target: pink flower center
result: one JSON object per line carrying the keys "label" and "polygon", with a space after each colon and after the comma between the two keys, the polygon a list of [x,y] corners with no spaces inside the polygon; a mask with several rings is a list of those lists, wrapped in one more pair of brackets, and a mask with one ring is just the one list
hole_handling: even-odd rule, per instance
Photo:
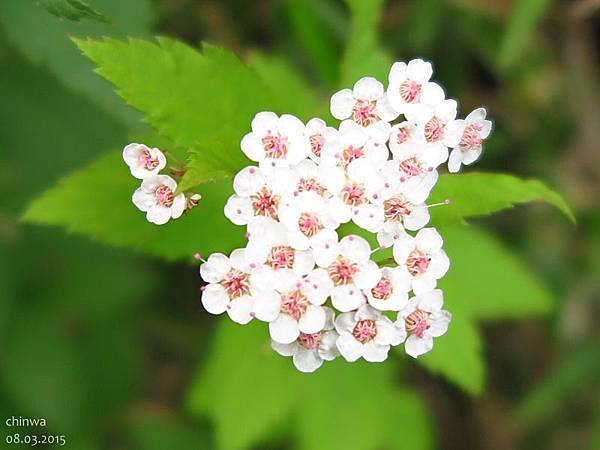
{"label": "pink flower center", "polygon": [[431,259],[429,255],[415,248],[409,255],[406,262],[407,269],[412,276],[418,276],[424,273],[428,269]]}
{"label": "pink flower center", "polygon": [[345,167],[353,161],[364,156],[365,153],[363,147],[355,147],[351,145],[349,147],[345,148],[342,154],[342,166]]}
{"label": "pink flower center", "polygon": [[319,134],[314,134],[309,137],[310,144],[311,146],[311,150],[315,156],[320,157],[321,155],[321,151],[326,141],[324,137],[325,136],[323,136]]}
{"label": "pink flower center", "polygon": [[171,207],[174,201],[174,195],[172,190],[168,186],[164,185],[160,185],[155,192],[155,200],[158,205],[165,207]]}
{"label": "pink flower center", "polygon": [[262,139],[262,143],[265,151],[265,155],[270,158],[278,159],[282,159],[286,157],[288,149],[288,138],[279,134],[270,134],[270,133]]}
{"label": "pink flower center", "polygon": [[295,290],[289,293],[281,295],[281,312],[290,316],[297,320],[305,313],[309,305],[309,301],[307,299],[300,290]]}
{"label": "pink flower center", "polygon": [[250,197],[252,206],[254,211],[255,215],[259,215],[277,219],[278,214],[277,214],[279,202],[280,200],[279,196],[272,194],[270,190],[265,186],[254,195]]}
{"label": "pink flower center", "polygon": [[421,164],[419,160],[414,156],[400,162],[399,169],[408,177],[414,177],[419,175],[423,173],[423,169]]}
{"label": "pink flower center", "polygon": [[156,168],[159,164],[158,158],[153,158],[149,150],[144,148],[140,153],[138,159],[138,163],[143,167],[148,170],[152,170]]}
{"label": "pink flower center", "polygon": [[297,341],[300,345],[306,349],[311,350],[317,349],[322,339],[323,331],[311,334],[308,334],[300,332],[300,334]]}
{"label": "pink flower center", "polygon": [[393,221],[401,221],[403,217],[410,215],[412,210],[411,207],[411,203],[406,200],[401,194],[397,196],[384,201],[384,215],[386,220]]}
{"label": "pink flower center", "polygon": [[346,204],[350,206],[358,206],[366,201],[365,192],[364,186],[360,183],[350,182],[345,184],[341,191],[340,196],[341,200]]}
{"label": "pink flower center", "polygon": [[323,226],[318,216],[313,213],[305,212],[300,215],[298,222],[299,229],[304,235],[308,237],[312,237],[316,235],[319,231],[323,229]]}
{"label": "pink flower center", "polygon": [[432,117],[426,124],[424,128],[424,132],[425,138],[427,142],[435,142],[440,140],[444,137],[445,123],[440,119],[436,117]]}
{"label": "pink flower center", "polygon": [[240,271],[235,269],[231,269],[226,275],[224,280],[220,282],[231,299],[236,298],[250,293],[250,289],[249,274]]}
{"label": "pink flower center", "polygon": [[483,127],[479,124],[470,124],[464,129],[462,137],[459,146],[463,151],[479,147],[482,144],[483,140],[480,135]]}
{"label": "pink flower center", "polygon": [[311,191],[316,193],[322,195],[325,189],[323,187],[315,178],[307,178],[301,177],[298,183],[298,191],[300,192]]}
{"label": "pink flower center", "polygon": [[407,316],[405,320],[405,324],[406,330],[409,334],[413,334],[420,338],[422,338],[425,331],[431,327],[428,322],[429,316],[427,312],[417,309]]}
{"label": "pink flower center", "polygon": [[358,270],[358,265],[341,256],[329,266],[327,270],[330,277],[333,282],[336,286],[343,285],[347,285],[353,282],[353,278]]}
{"label": "pink flower center", "polygon": [[397,129],[397,131],[396,140],[397,144],[402,144],[409,140],[413,131],[412,126],[408,124],[405,124]]}
{"label": "pink flower center", "polygon": [[401,98],[407,103],[415,103],[419,101],[421,96],[422,90],[422,85],[416,81],[407,79],[401,84],[399,89]]}
{"label": "pink flower center", "polygon": [[380,280],[375,287],[372,288],[371,293],[375,299],[386,300],[392,295],[393,291],[393,284],[391,280],[387,275],[383,275]]}
{"label": "pink flower center", "polygon": [[287,246],[277,246],[272,248],[269,255],[267,259],[267,265],[276,270],[278,269],[285,268],[291,269],[293,267],[295,256],[295,251],[291,247]]}
{"label": "pink flower center", "polygon": [[354,328],[352,333],[356,340],[364,344],[372,340],[377,334],[377,328],[375,320],[362,320],[357,322]]}
{"label": "pink flower center", "polygon": [[358,124],[363,126],[367,126],[372,124],[379,120],[379,117],[376,111],[376,101],[357,100],[353,108],[352,113],[352,117],[354,121]]}

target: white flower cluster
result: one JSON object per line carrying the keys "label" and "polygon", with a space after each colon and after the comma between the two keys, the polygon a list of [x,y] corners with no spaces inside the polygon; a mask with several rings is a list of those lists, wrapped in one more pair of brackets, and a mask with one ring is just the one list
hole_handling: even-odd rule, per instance
{"label": "white flower cluster", "polygon": [[[254,318],[268,323],[274,351],[292,358],[299,371],[311,372],[339,355],[351,362],[361,358],[375,363],[386,359],[390,348],[404,342],[406,353],[416,358],[433,348],[433,339],[445,333],[452,316],[443,309],[443,295],[436,285],[449,269],[449,260],[442,248],[442,236],[433,228],[423,228],[429,221],[428,205],[424,204],[438,178],[437,168],[449,159],[449,170],[456,173],[462,164],[471,164],[480,156],[483,140],[490,134],[491,124],[482,108],[473,111],[465,120],[456,120],[457,101],[446,99],[442,88],[431,80],[431,63],[415,59],[406,64],[398,61],[391,68],[387,93],[382,83],[371,77],[362,78],[350,89],[341,90],[331,97],[331,114],[342,121],[338,129],[327,126],[323,120],[314,117],[306,125],[293,115],[259,112],[251,122],[252,131],[243,137],[240,149],[256,164],[242,169],[233,180],[234,195],[230,197],[223,212],[234,224],[247,226],[247,247],[234,250],[229,257],[216,252],[200,265],[200,275],[207,285],[203,286],[202,303],[211,314],[227,313],[232,320],[245,325]],[[338,236],[339,225],[350,222],[375,235],[381,247],[373,250],[365,239],[356,235]],[[393,267],[380,267],[370,258],[377,250],[393,246]],[[390,124],[402,114],[403,120]],[[418,231],[414,237],[405,230]]]}
{"label": "white flower cluster", "polygon": [[143,144],[131,143],[123,148],[123,159],[130,169],[131,174],[136,178],[142,180],[142,184],[133,194],[132,201],[137,208],[146,213],[146,217],[149,222],[159,225],[167,223],[171,218],[175,219],[180,217],[184,211],[197,205],[200,198],[199,194],[195,194],[188,197],[182,193],[175,195],[177,188],[177,183],[172,177],[158,173],[166,167],[167,160],[164,154],[157,148],[150,148]]}

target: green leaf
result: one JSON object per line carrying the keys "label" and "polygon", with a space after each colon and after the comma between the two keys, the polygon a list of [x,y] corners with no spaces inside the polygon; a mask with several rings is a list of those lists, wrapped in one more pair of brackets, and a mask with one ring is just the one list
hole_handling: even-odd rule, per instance
{"label": "green leaf", "polygon": [[543,17],[548,8],[552,4],[550,0],[518,0],[515,3],[500,46],[499,55],[500,66],[506,68],[516,61],[527,46],[529,39],[537,24]]}
{"label": "green leaf", "polygon": [[205,433],[199,431],[197,425],[187,425],[182,421],[167,414],[154,412],[144,412],[132,420],[128,427],[128,436],[131,443],[131,448],[142,450],[188,449],[198,449],[207,450],[213,448],[208,437]]}
{"label": "green leaf", "polygon": [[[93,64],[81,55],[70,39],[71,35],[93,37],[109,35],[115,37],[135,36],[140,37],[148,36],[152,17],[150,0],[95,0],[94,4],[111,18],[110,24],[93,21],[72,22],[54,17],[38,5],[36,0],[0,1],[0,22],[4,33],[13,46],[40,68],[46,68],[69,89],[83,94],[102,108],[107,113],[132,127],[139,126],[139,118],[137,113],[122,103],[109,84],[93,73]],[[43,29],[43,40],[39,35]]]}
{"label": "green leaf", "polygon": [[[461,315],[461,310],[453,311],[453,318],[447,333],[435,341],[433,350],[417,359],[418,362],[432,372],[441,375],[458,386],[471,395],[478,395],[483,391],[485,376],[485,368],[481,353],[481,336],[473,322]],[[445,303],[445,308],[452,310],[452,304]]]}
{"label": "green leaf", "polygon": [[508,174],[488,173],[475,173],[441,176],[433,190],[428,203],[443,202],[447,197],[451,201],[450,205],[436,208],[431,211],[433,225],[438,226],[460,222],[467,218],[485,215],[512,207],[518,204],[534,201],[543,201],[556,207],[570,220],[574,223],[575,217],[567,204],[561,196],[538,180],[524,180]]}
{"label": "green leaf", "polygon": [[[131,195],[139,185],[139,181],[131,177],[121,158],[120,152],[114,152],[100,159],[87,168],[68,176],[32,203],[23,215],[23,221],[30,223],[62,226],[70,231],[87,235],[97,240],[121,247],[128,247],[170,260],[189,258],[196,251],[207,254],[217,251],[226,252],[244,244],[244,229],[230,223],[223,213],[223,208],[229,195],[233,193],[230,181],[204,184],[199,191],[204,197],[198,207],[178,219],[161,226],[154,225],[146,221],[145,214],[135,208],[131,201]],[[219,230],[219,240],[213,239],[215,230]]]}
{"label": "green leaf", "polygon": [[83,19],[89,19],[107,23],[111,21],[102,13],[92,8],[86,3],[80,0],[41,0],[41,5],[50,13],[60,18],[64,18],[73,21],[79,21]]}
{"label": "green leaf", "polygon": [[274,105],[267,90],[257,74],[229,51],[205,43],[201,53],[181,42],[165,38],[158,38],[158,43],[133,38],[126,42],[112,39],[100,41],[74,40],[80,49],[98,65],[97,72],[116,86],[118,94],[131,105],[145,113],[145,120],[162,134],[181,147],[195,149],[198,142],[214,139],[239,140],[250,128],[251,121],[256,112],[272,109]]}
{"label": "green leaf", "polygon": [[290,358],[281,357],[270,349],[268,331],[264,324],[255,323],[242,327],[225,319],[220,322],[212,351],[200,370],[189,394],[188,402],[192,413],[210,418],[215,422],[217,447],[221,450],[236,450],[264,444],[271,432],[281,427],[295,439],[300,450],[329,450],[333,448],[342,448],[350,450],[366,450],[384,448],[428,449],[432,447],[431,426],[423,405],[417,397],[393,384],[393,367],[391,363],[378,365],[361,362],[349,364],[339,359],[326,364],[313,374],[303,374],[294,369]]}
{"label": "green leaf", "polygon": [[360,78],[366,76],[374,77],[383,82],[386,81],[393,61],[391,57],[379,48],[377,33],[378,20],[384,0],[378,0],[366,1],[362,0],[346,0],[350,8],[352,16],[351,34],[348,40],[345,54],[342,62],[340,86],[351,87]]}

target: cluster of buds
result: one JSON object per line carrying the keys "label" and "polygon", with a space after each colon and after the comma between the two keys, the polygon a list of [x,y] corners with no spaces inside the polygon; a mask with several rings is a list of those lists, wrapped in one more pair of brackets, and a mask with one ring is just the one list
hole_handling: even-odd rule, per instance
{"label": "cluster of buds", "polygon": [[[188,194],[180,193],[176,195],[177,189],[177,181],[170,176],[158,173],[167,166],[167,159],[164,153],[157,148],[150,148],[143,144],[131,143],[123,148],[123,159],[130,169],[132,176],[142,180],[141,186],[133,193],[132,201],[137,208],[146,213],[146,217],[149,222],[159,225],[165,224],[171,219],[177,219],[187,210],[197,206],[201,198],[200,194]],[[180,176],[184,170],[170,168],[171,173],[175,176]]]}
{"label": "cluster of buds", "polygon": [[[227,313],[232,320],[243,325],[254,319],[267,322],[274,351],[291,358],[299,371],[311,372],[340,355],[351,363],[361,358],[371,362],[384,362],[391,347],[404,343],[405,352],[416,358],[432,349],[433,339],[445,334],[452,316],[443,309],[443,294],[436,283],[449,269],[449,259],[442,248],[443,240],[435,228],[424,228],[430,219],[427,199],[438,178],[438,167],[448,161],[449,172],[457,172],[462,164],[471,164],[481,155],[482,143],[492,130],[483,107],[474,111],[464,120],[456,120],[457,102],[446,98],[441,86],[431,81],[432,65],[419,59],[392,65],[387,92],[382,83],[371,77],[361,78],[352,89],[343,89],[331,96],[331,114],[341,122],[337,130],[316,117],[305,124],[292,115],[261,112],[254,117],[250,132],[241,139],[241,149],[255,164],[241,170],[233,179],[234,193],[227,202],[223,213],[235,224],[246,227],[247,247],[234,250],[229,256],[219,253],[211,254],[200,266],[203,306],[211,314]],[[376,236],[379,245],[375,250],[359,235],[338,236],[339,225],[350,222]],[[394,257],[375,263],[375,252],[392,246]]]}

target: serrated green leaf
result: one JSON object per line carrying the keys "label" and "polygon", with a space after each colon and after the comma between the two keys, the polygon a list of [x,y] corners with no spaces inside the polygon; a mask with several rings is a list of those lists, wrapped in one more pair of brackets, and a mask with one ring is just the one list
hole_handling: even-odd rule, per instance
{"label": "serrated green leaf", "polygon": [[[147,222],[143,213],[135,208],[131,201],[131,195],[139,185],[139,181],[131,177],[118,152],[114,152],[100,159],[87,168],[67,177],[32,203],[23,215],[23,221],[30,223],[64,226],[68,231],[84,234],[94,239],[121,247],[127,247],[169,260],[189,258],[196,251],[207,254],[217,251],[227,252],[244,244],[244,229],[230,223],[223,213],[223,208],[232,190],[230,181],[203,184],[199,192],[204,196],[199,206],[182,217],[165,225],[157,226]],[[213,239],[214,230],[219,230],[219,241]]]}
{"label": "serrated green leaf", "polygon": [[251,120],[257,112],[272,109],[273,103],[266,88],[256,73],[249,68],[231,52],[205,43],[202,53],[181,42],[166,38],[158,38],[157,43],[138,39],[131,39],[126,42],[114,39],[98,41],[75,39],[76,43],[86,56],[98,64],[97,72],[116,86],[117,92],[126,102],[145,113],[145,120],[162,134],[181,147],[194,149],[198,142],[214,139],[230,140],[239,139],[250,129]]}
{"label": "serrated green leaf", "polygon": [[475,173],[441,176],[432,192],[428,203],[442,202],[448,198],[452,202],[448,205],[431,210],[432,225],[439,226],[461,222],[467,218],[486,215],[524,203],[535,201],[543,201],[557,207],[570,221],[575,222],[575,218],[570,208],[561,196],[538,180],[525,180],[508,174],[492,173]]}
{"label": "serrated green leaf", "polygon": [[472,318],[489,320],[511,318],[543,314],[550,312],[554,305],[550,292],[536,278],[529,267],[491,234],[475,227],[465,226],[451,226],[438,229],[444,239],[444,248],[450,258],[451,266],[446,276],[440,280],[440,287],[444,290],[446,300],[445,305],[450,311],[455,310]]}
{"label": "serrated green leaf", "polygon": [[377,34],[378,21],[384,1],[380,0],[365,1],[361,0],[346,0],[350,8],[352,16],[351,34],[348,41],[341,67],[341,79],[340,86],[345,87],[351,87],[360,78],[366,76],[374,77],[383,82],[387,79],[393,60],[390,56],[380,49]]}
{"label": "serrated green leaf", "polygon": [[111,22],[105,15],[89,6],[88,4],[80,0],[41,0],[40,3],[46,10],[55,16],[77,22],[83,19],[88,19],[106,23]]}
{"label": "serrated green leaf", "polygon": [[[417,362],[432,372],[440,375],[457,385],[471,395],[477,395],[482,392],[485,381],[485,368],[481,353],[481,336],[473,322],[467,318],[462,316],[460,311],[454,311],[453,318],[447,333],[435,341],[433,350],[418,358]],[[447,302],[444,307],[452,311],[452,305]]]}
{"label": "serrated green leaf", "polygon": [[246,449],[264,443],[272,430],[282,426],[294,437],[300,450],[330,450],[335,447],[353,450],[366,450],[384,448],[428,449],[432,447],[431,426],[423,405],[416,396],[393,385],[393,364],[374,365],[362,362],[349,364],[341,360],[326,364],[313,374],[302,374],[293,368],[291,360],[277,355],[270,347],[267,327],[257,322],[243,327],[224,319],[220,323],[211,353],[201,368],[189,394],[188,402],[192,413],[214,420],[216,430],[216,441],[220,450],[233,450]]}

